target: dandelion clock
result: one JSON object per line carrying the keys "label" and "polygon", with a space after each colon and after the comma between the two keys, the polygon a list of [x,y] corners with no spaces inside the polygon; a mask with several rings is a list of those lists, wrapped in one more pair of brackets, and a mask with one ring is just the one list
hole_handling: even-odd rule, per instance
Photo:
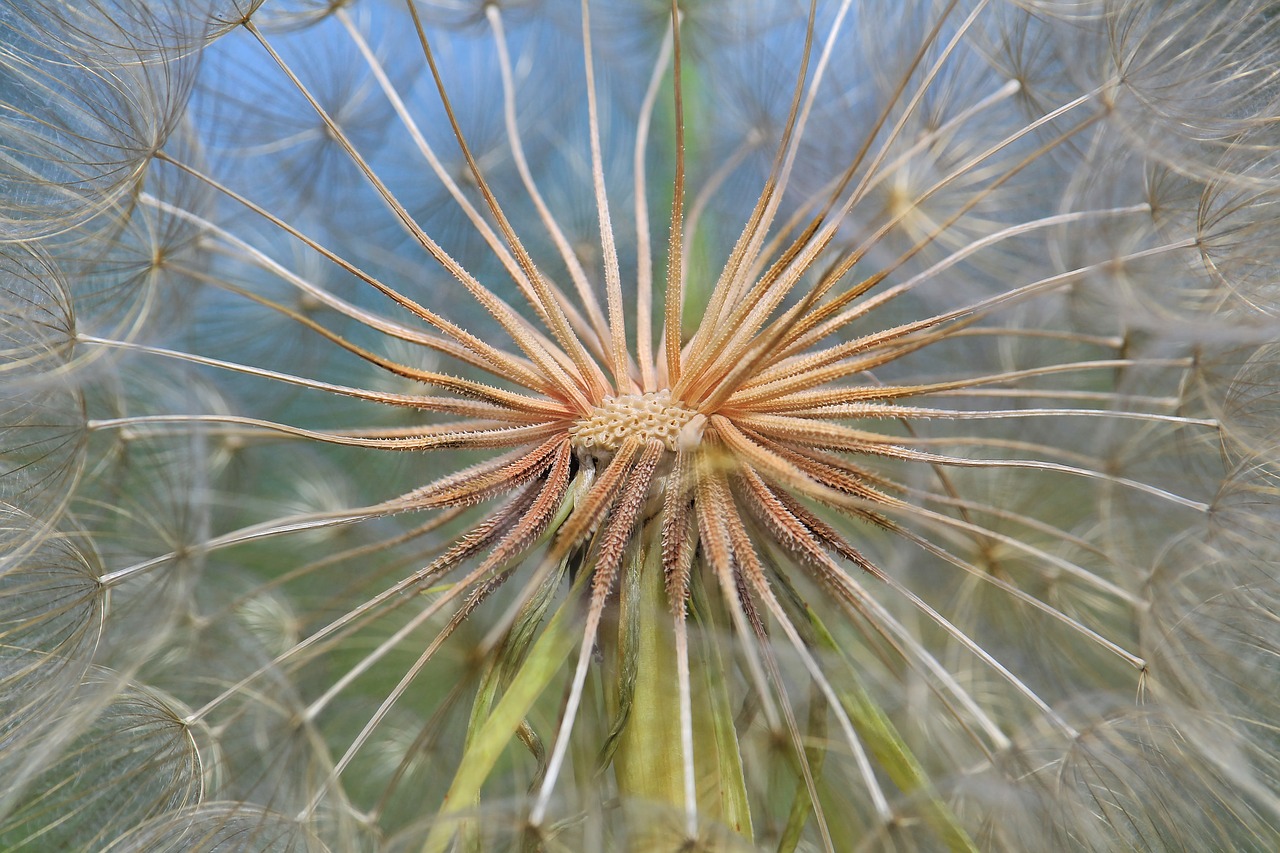
{"label": "dandelion clock", "polygon": [[0,8],[0,848],[17,850],[202,851],[1271,851],[1280,846],[1280,347],[1280,13],[1269,0],[674,0],[195,0],[35,0]]}

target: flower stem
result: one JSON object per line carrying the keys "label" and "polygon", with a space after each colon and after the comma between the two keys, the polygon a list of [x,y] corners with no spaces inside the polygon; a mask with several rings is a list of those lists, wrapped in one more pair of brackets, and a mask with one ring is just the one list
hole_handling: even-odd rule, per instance
{"label": "flower stem", "polygon": [[[619,694],[630,699],[619,703],[626,716],[612,761],[620,796],[628,808],[630,850],[674,851],[689,841],[682,821],[675,817],[686,814],[684,774],[687,758],[682,748],[677,658],[672,611],[667,601],[657,524],[652,521],[643,533],[641,547],[636,550],[629,578],[622,595],[618,636]],[[729,678],[711,639],[690,648],[691,703],[697,812],[703,822],[709,819],[750,840],[752,836],[750,812],[728,691]],[[652,806],[673,819],[653,820]]]}

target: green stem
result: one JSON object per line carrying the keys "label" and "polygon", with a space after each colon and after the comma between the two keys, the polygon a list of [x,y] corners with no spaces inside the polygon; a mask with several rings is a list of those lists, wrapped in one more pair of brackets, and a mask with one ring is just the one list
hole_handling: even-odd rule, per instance
{"label": "green stem", "polygon": [[638,577],[624,589],[620,602],[618,641],[620,711],[626,715],[616,742],[613,765],[620,796],[630,812],[628,847],[638,851],[678,850],[682,837],[679,820],[644,820],[634,807],[638,804],[655,805],[665,814],[680,815],[684,813],[683,756],[680,734],[680,717],[671,616],[666,604],[660,564],[656,566],[659,547],[643,547],[632,569]]}
{"label": "green stem", "polygon": [[[629,808],[629,851],[672,851],[688,840],[684,825],[686,756],[681,745],[681,715],[673,615],[666,596],[656,522],[645,529],[635,561],[636,583],[623,586],[618,637],[620,707],[627,717],[618,737],[612,761],[620,796]],[[697,810],[700,820],[711,819],[749,841],[753,832],[728,689],[729,679],[712,640],[690,644],[691,709]],[[655,819],[655,808],[665,819]]]}

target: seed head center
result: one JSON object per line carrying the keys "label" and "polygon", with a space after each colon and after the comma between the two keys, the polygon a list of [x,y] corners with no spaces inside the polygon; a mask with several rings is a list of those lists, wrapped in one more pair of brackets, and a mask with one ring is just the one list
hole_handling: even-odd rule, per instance
{"label": "seed head center", "polygon": [[704,417],[674,400],[669,389],[654,392],[607,397],[585,418],[577,422],[569,431],[573,446],[581,452],[604,451],[610,453],[619,449],[626,438],[634,437],[644,441],[655,439],[663,442],[670,452],[698,442]]}

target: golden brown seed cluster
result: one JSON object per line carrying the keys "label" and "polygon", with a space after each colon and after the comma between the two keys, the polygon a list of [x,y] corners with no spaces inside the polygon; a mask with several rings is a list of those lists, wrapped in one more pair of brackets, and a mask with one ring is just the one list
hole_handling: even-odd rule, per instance
{"label": "golden brown seed cluster", "polygon": [[569,429],[573,446],[580,451],[602,450],[611,452],[618,450],[627,437],[634,437],[644,441],[655,439],[663,442],[669,451],[675,451],[682,431],[697,417],[697,412],[685,408],[673,399],[669,390],[664,389],[654,392],[606,397],[589,416]]}

